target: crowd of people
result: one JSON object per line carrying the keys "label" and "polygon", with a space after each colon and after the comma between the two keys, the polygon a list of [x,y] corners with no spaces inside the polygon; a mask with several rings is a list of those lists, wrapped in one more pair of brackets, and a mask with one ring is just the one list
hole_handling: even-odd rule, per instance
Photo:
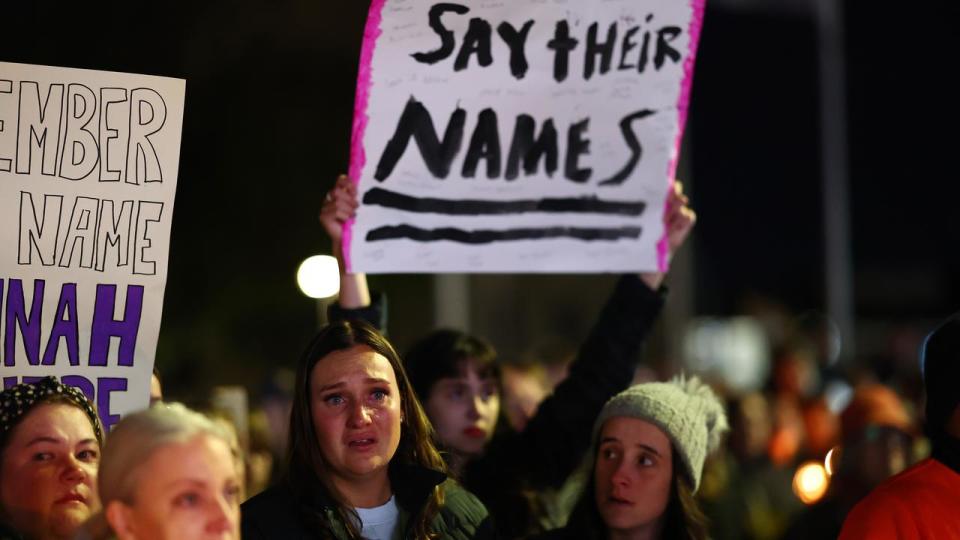
{"label": "crowd of people", "polygon": [[[341,293],[327,323],[304,349],[293,378],[284,452],[272,480],[251,456],[272,445],[237,431],[230,421],[164,402],[160,378],[154,376],[149,409],[126,416],[107,435],[92,404],[81,392],[50,377],[36,383],[16,385],[0,393],[0,539],[87,539],[314,538],[379,540],[444,538],[629,539],[960,538],[960,459],[960,396],[953,387],[960,351],[960,317],[954,316],[929,334],[921,353],[926,404],[923,424],[894,388],[861,377],[841,408],[809,380],[813,367],[794,349],[779,354],[768,389],[738,394],[689,373],[634,384],[642,345],[668,297],[661,272],[622,276],[561,379],[512,423],[506,420],[505,370],[492,343],[459,330],[441,329],[426,335],[401,357],[387,338],[387,313],[383,295],[371,294],[364,275],[346,272],[341,255],[342,230],[359,207],[354,182],[342,175],[324,200],[319,219],[341,261]],[[679,182],[673,182],[664,218],[671,253],[681,248],[696,218]],[[810,457],[823,463],[828,481],[818,495],[796,468]]]}

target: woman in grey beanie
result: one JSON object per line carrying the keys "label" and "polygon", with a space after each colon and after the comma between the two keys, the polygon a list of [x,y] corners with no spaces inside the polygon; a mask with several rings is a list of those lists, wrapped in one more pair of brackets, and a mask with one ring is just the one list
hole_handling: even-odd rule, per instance
{"label": "woman in grey beanie", "polygon": [[711,390],[696,378],[678,377],[667,383],[651,383],[636,385],[613,397],[606,403],[595,424],[592,474],[567,526],[540,536],[540,540],[581,539],[601,539],[608,540],[707,539],[706,521],[693,496],[699,486],[704,460],[718,445],[722,435],[728,428],[723,406]]}

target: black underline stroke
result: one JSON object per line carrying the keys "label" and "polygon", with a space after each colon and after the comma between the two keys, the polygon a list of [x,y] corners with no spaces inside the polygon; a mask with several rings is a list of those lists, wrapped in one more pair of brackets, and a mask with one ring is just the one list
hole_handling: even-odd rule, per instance
{"label": "black underline stroke", "polygon": [[408,239],[420,242],[431,242],[444,240],[473,245],[522,240],[536,240],[566,238],[588,241],[610,241],[639,238],[643,229],[639,227],[602,228],[552,227],[540,228],[523,228],[500,230],[479,230],[471,231],[453,228],[424,229],[409,225],[395,225],[380,227],[369,231],[366,236],[367,242],[402,239]]}
{"label": "black underline stroke", "polygon": [[585,213],[639,217],[647,207],[644,201],[613,201],[600,199],[594,196],[495,201],[474,199],[456,200],[420,197],[416,197],[380,188],[372,188],[363,195],[363,203],[417,213],[429,213],[449,215],[467,215],[471,216],[534,213]]}

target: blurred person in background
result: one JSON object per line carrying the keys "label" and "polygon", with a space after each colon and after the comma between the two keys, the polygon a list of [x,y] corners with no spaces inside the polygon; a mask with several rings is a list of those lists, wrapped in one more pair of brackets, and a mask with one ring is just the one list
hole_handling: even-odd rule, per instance
{"label": "blurred person in background", "polygon": [[519,362],[503,363],[501,370],[502,396],[504,415],[511,428],[516,431],[523,431],[530,419],[534,416],[540,403],[553,392],[557,385],[568,376],[570,364],[576,358],[576,344],[557,336],[550,336],[529,345]]}
{"label": "blurred person in background", "polygon": [[801,413],[805,438],[805,444],[802,451],[803,458],[821,459],[834,447],[840,442],[842,428],[840,417],[830,409],[826,397],[822,395],[809,400],[803,405]]}
{"label": "blurred person in background", "polygon": [[[514,539],[563,523],[543,523],[551,519],[538,494],[546,490],[560,488],[582,459],[589,447],[591,425],[606,400],[629,385],[635,371],[637,352],[661,310],[664,301],[663,272],[623,275],[570,368],[570,375],[541,404],[522,432],[513,432],[501,418],[502,379],[494,348],[486,340],[455,330],[438,330],[416,343],[404,358],[404,365],[434,427],[451,471],[488,506],[501,536]],[[346,273],[342,255],[342,225],[354,217],[358,204],[355,184],[347,176],[340,176],[321,209],[320,220],[331,241],[341,269],[341,295],[331,314],[331,320],[360,318],[384,328],[385,312],[382,297],[371,298],[364,275]],[[668,195],[664,222],[671,255],[682,245],[692,229],[696,218],[678,181]]]}
{"label": "blurred person in background", "polygon": [[840,540],[879,539],[896,538],[910,540],[960,538],[960,388],[960,312],[949,318],[926,337],[920,352],[922,374],[926,393],[925,431],[931,442],[932,455],[884,482],[855,506],[846,519],[840,536]]}
{"label": "blurred person in background", "polygon": [[270,484],[280,477],[289,436],[289,422],[292,406],[296,374],[294,370],[287,368],[279,367],[265,380],[260,392],[260,399],[258,411],[262,411],[264,424],[262,433],[272,458],[272,465],[270,471]]}
{"label": "blurred person in background", "polygon": [[836,538],[839,534],[845,518],[853,506],[887,478],[900,472],[911,463],[913,424],[901,399],[893,390],[880,384],[868,383],[857,387],[850,402],[841,414],[842,430],[842,442],[831,457],[831,466],[835,467],[827,493],[824,498],[797,515],[784,538],[788,540],[801,540],[811,538]]}
{"label": "blurred person in background", "polygon": [[245,539],[322,538],[376,540],[446,538],[466,540],[493,536],[486,510],[476,498],[446,476],[446,465],[432,442],[431,427],[395,350],[374,328],[360,321],[340,321],[329,324],[311,341],[298,365],[289,433],[287,467],[282,482],[243,503],[242,531]]}
{"label": "blurred person in background", "polygon": [[723,407],[710,388],[694,377],[686,379],[679,377],[665,383],[647,383],[633,386],[609,400],[596,420],[591,453],[592,474],[567,526],[543,534],[539,540],[628,540],[689,539],[704,540],[708,537],[706,520],[693,496],[699,488],[705,457],[718,447],[722,436],[728,427]]}
{"label": "blurred person in background", "polygon": [[103,441],[103,429],[91,402],[78,389],[58,383],[54,377],[47,377],[33,384],[18,384],[0,393],[0,539],[58,540],[71,538],[84,521],[101,508],[96,486],[98,465]]}
{"label": "blurred person in background", "polygon": [[251,497],[267,489],[273,482],[273,476],[275,461],[270,442],[270,428],[267,416],[262,408],[255,408],[249,414],[249,448],[246,461],[246,498]]}
{"label": "blurred person in background", "polygon": [[773,413],[773,428],[768,450],[772,462],[779,467],[791,468],[796,462],[805,448],[807,436],[804,419],[804,407],[808,399],[815,394],[818,383],[815,356],[809,348],[800,344],[788,344],[776,355],[771,379],[773,391],[771,402]]}
{"label": "blurred person in background", "polygon": [[700,496],[705,512],[711,521],[711,537],[717,540],[772,540],[779,538],[789,523],[791,516],[803,507],[792,491],[791,486],[793,472],[791,468],[776,466],[771,460],[768,452],[773,431],[773,412],[768,398],[763,392],[754,391],[733,399],[729,403],[730,436],[727,445],[706,463]]}
{"label": "blurred person in background", "polygon": [[552,387],[548,384],[546,370],[539,364],[529,363],[527,364],[504,364],[501,369],[502,391],[502,406],[505,417],[511,428],[516,431],[522,431],[530,419],[534,416],[539,405],[552,391]]}
{"label": "blurred person in background", "polygon": [[223,424],[176,403],[159,405],[124,417],[113,429],[103,452],[98,483],[104,510],[84,527],[86,534],[80,538],[131,540],[171,539],[186,540],[217,539],[239,539],[239,508],[242,491],[242,479],[239,473],[240,457],[235,435]]}

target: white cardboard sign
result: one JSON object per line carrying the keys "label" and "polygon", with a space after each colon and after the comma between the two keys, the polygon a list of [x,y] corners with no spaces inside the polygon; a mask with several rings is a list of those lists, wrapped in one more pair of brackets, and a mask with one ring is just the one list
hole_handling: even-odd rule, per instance
{"label": "white cardboard sign", "polygon": [[611,272],[665,269],[667,260],[662,221],[666,194],[672,178],[687,108],[704,0],[513,0],[505,2],[406,0],[373,0],[368,19],[358,81],[350,175],[358,184],[361,207],[345,235],[347,263],[356,272]]}
{"label": "white cardboard sign", "polygon": [[170,78],[0,62],[0,374],[4,387],[50,375],[79,388],[93,400],[107,429],[125,414],[148,406],[149,386],[160,325],[182,128],[185,81]]}

